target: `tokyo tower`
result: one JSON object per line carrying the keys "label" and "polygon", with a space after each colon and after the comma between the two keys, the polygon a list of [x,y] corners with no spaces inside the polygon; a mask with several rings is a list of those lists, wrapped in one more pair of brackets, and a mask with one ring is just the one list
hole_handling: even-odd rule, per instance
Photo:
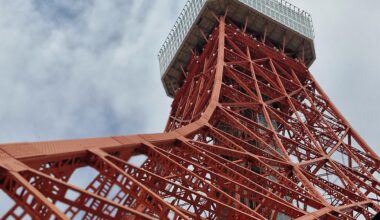
{"label": "tokyo tower", "polygon": [[7,205],[0,207],[1,219],[263,219],[278,220],[297,219],[301,220],[318,219],[372,219],[380,210],[380,158],[366,143],[335,107],[308,69],[315,59],[314,34],[311,15],[283,0],[189,0],[159,53],[161,76],[167,95],[173,98],[172,108],[164,133],[61,141],[9,144],[0,144],[0,199]]}

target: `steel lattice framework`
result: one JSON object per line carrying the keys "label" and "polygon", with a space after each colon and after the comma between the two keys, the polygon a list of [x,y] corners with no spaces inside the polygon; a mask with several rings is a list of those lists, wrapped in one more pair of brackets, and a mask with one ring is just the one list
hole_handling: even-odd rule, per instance
{"label": "steel lattice framework", "polygon": [[[303,63],[302,58],[298,61],[287,56],[282,49],[275,49],[265,37],[248,34],[245,29],[220,16],[217,24],[200,54],[194,54],[185,70],[186,80],[176,94],[165,133],[80,140],[0,145],[0,174],[1,196],[13,201],[2,219],[220,219],[370,219],[380,208],[379,158],[343,117],[326,95]],[[91,170],[96,174],[88,185],[82,186],[70,178],[79,170]],[[138,156],[140,164],[133,162]]]}

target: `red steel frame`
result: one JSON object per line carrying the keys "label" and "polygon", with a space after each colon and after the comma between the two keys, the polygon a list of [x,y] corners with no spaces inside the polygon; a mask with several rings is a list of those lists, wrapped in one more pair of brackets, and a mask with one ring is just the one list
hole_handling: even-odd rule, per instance
{"label": "red steel frame", "polygon": [[[359,219],[370,219],[380,208],[379,158],[338,111],[302,62],[302,56],[299,61],[286,56],[283,44],[281,50],[275,49],[265,38],[247,33],[221,16],[218,23],[199,55],[194,54],[185,71],[186,79],[176,94],[165,133],[80,140],[0,145],[0,183],[2,192],[15,202],[2,218],[65,219],[191,219],[215,218],[232,219]],[[72,174],[82,167],[92,167],[98,174],[85,189],[69,181]],[[135,155],[145,155],[140,167],[130,161]]]}

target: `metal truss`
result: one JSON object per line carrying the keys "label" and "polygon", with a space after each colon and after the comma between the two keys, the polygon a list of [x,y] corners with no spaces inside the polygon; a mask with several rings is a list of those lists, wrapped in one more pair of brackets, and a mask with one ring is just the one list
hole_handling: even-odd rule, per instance
{"label": "metal truss", "polygon": [[[339,112],[304,65],[301,57],[294,59],[282,49],[277,49],[262,36],[246,32],[244,27],[239,27],[228,21],[223,16],[218,18],[219,24],[206,39],[206,43],[199,54],[195,53],[187,67],[183,67],[184,83],[175,96],[165,133],[80,140],[0,145],[0,183],[2,196],[13,202],[3,215],[2,219],[303,219],[371,219],[380,209],[379,158]],[[79,184],[83,179],[72,180],[75,172],[86,174],[90,171],[95,174],[85,187]]]}

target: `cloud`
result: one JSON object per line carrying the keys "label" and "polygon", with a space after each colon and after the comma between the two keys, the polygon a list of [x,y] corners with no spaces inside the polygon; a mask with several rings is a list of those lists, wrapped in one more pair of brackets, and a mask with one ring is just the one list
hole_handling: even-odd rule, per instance
{"label": "cloud", "polygon": [[[38,0],[30,1],[16,0],[3,2],[0,7],[0,69],[1,73],[0,88],[0,142],[29,141],[103,136],[152,132],[162,132],[169,113],[171,100],[166,97],[161,84],[156,54],[186,1],[154,0],[122,0],[104,1],[100,0],[62,1],[56,0],[48,1]],[[380,92],[377,88],[380,83],[378,53],[380,46],[377,39],[380,34],[379,15],[380,2],[372,0],[370,4],[359,4],[353,0],[320,1],[304,0],[293,0],[292,3],[310,12],[313,16],[316,35],[315,39],[317,58],[311,69],[315,76],[334,102],[352,124],[376,151],[380,152],[377,127],[380,122],[380,118],[376,115],[380,110]]]}
{"label": "cloud", "polygon": [[318,1],[306,0],[292,0],[294,4],[311,13],[313,19],[316,35],[315,42],[317,58],[310,70],[325,90],[333,102],[351,124],[376,152],[380,155],[380,142],[378,125],[380,124],[380,117],[378,114],[380,111],[380,90],[378,89],[380,84],[380,66],[378,54],[380,50],[379,38],[380,34],[380,14],[378,13],[380,9],[380,1],[370,0],[364,4],[353,0],[338,0],[334,1],[322,0]]}
{"label": "cloud", "polygon": [[184,4],[184,1],[152,1],[148,0],[134,1],[117,0],[113,1],[76,1],[72,0],[68,1],[27,1],[17,0],[4,2],[0,7],[0,64],[1,70],[0,93],[0,142],[7,142],[75,138],[151,132],[159,132],[163,130],[170,108],[170,99],[166,97],[161,84],[156,54]]}

